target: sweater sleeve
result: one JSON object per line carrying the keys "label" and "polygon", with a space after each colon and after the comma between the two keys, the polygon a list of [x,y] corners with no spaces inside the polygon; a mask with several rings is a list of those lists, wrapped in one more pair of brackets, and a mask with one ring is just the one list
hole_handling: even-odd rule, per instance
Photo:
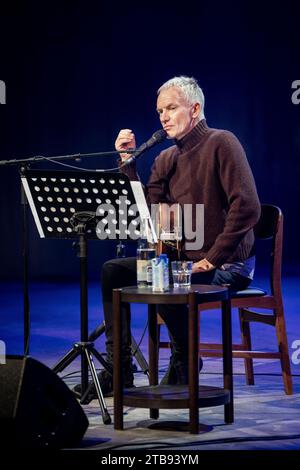
{"label": "sweater sleeve", "polygon": [[252,172],[248,163],[244,150],[237,138],[231,132],[225,131],[221,135],[221,139],[218,148],[218,177],[228,201],[228,210],[225,221],[223,232],[218,235],[213,245],[206,254],[206,258],[215,266],[221,266],[229,258],[233,255],[241,241],[256,224],[258,222],[261,208]]}
{"label": "sweater sleeve", "polygon": [[119,158],[118,163],[120,173],[122,173],[127,175],[130,181],[140,181],[140,178],[137,172],[136,167],[136,162],[134,161],[127,165],[122,165],[122,160],[120,159]]}

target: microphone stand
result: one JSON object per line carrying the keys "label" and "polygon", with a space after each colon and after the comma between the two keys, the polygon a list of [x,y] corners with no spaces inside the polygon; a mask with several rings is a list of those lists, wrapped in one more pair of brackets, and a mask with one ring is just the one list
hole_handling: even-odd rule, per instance
{"label": "microphone stand", "polygon": [[[23,338],[24,344],[24,356],[29,356],[30,332],[30,311],[29,288],[29,254],[28,231],[28,220],[27,216],[28,210],[28,202],[21,180],[21,196],[22,218],[22,248],[23,270],[23,314],[24,322],[23,326],[24,332]],[[21,168],[20,173],[25,170],[25,168]]]}
{"label": "microphone stand", "polygon": [[[23,269],[23,309],[24,321],[23,328],[24,356],[28,356],[30,348],[30,308],[29,285],[29,252],[28,229],[28,219],[27,215],[28,211],[28,203],[23,186],[21,181],[21,195],[22,217],[22,241],[23,239],[22,247]],[[99,152],[83,154],[76,154],[57,156],[52,157],[36,156],[26,158],[6,160],[0,160],[0,167],[3,166],[15,165],[19,167],[20,174],[27,170],[31,164],[35,164],[44,161],[50,161],[70,160],[81,161],[81,158],[101,156],[111,156],[123,153],[129,153],[134,154],[136,150],[124,150],[118,151]]]}
{"label": "microphone stand", "polygon": [[106,156],[110,156],[117,155],[121,153],[126,153],[133,154],[138,150],[133,149],[131,150],[123,150],[115,151],[99,152],[82,154],[80,153],[67,155],[47,157],[38,155],[38,156],[29,157],[20,159],[0,160],[0,166],[13,165],[29,165],[33,163],[38,163],[42,161],[54,161],[52,162],[63,160],[70,160],[81,161],[81,159],[87,157]]}

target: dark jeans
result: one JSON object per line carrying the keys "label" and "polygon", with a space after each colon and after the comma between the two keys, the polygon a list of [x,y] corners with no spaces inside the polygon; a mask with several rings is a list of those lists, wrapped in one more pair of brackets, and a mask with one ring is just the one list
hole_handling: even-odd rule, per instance
{"label": "dark jeans", "polygon": [[[120,288],[136,284],[137,280],[136,273],[136,257],[129,258],[119,258],[110,260],[104,263],[102,270],[102,290],[105,324],[107,360],[112,363],[113,341],[113,322],[112,299],[112,290],[115,288]],[[187,364],[188,346],[188,323],[187,306],[183,305],[159,305],[159,313],[167,326],[172,346],[172,356],[176,360]],[[251,281],[247,278],[243,277],[236,273],[216,269],[205,273],[197,273],[192,275],[192,283],[196,284],[229,285],[231,290],[241,290],[247,288]],[[131,362],[131,351],[130,308],[130,304],[122,304],[122,353],[123,363],[125,367]]]}

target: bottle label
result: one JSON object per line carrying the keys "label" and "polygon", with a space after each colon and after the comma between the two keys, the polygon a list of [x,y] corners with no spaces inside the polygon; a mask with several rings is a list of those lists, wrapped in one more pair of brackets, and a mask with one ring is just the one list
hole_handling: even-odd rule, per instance
{"label": "bottle label", "polygon": [[137,282],[138,286],[147,286],[152,285],[152,272],[151,259],[155,257],[156,252],[154,248],[139,247],[137,250]]}
{"label": "bottle label", "polygon": [[146,260],[139,260],[138,258],[137,263],[137,281],[138,283],[142,282],[146,283],[147,281],[147,273],[148,261]]}
{"label": "bottle label", "polygon": [[148,264],[147,269],[147,285],[152,285],[152,268],[151,264]]}

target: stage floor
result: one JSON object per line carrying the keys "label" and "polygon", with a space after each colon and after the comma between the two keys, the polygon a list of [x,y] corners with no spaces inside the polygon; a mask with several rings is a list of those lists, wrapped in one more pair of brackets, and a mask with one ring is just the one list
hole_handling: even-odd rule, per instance
{"label": "stage floor", "polygon": [[[245,384],[243,361],[235,359],[234,367],[235,422],[231,425],[224,424],[222,406],[200,410],[199,417],[201,423],[207,427],[198,435],[191,435],[184,424],[188,422],[188,410],[160,410],[160,418],[156,421],[149,419],[148,409],[132,408],[125,408],[125,431],[114,431],[113,425],[103,425],[98,402],[95,400],[83,407],[89,419],[90,425],[80,446],[85,449],[118,450],[156,449],[165,450],[234,450],[238,449],[255,450],[295,450],[300,448],[300,364],[292,364],[294,391],[292,396],[285,395],[278,360],[255,360],[256,385],[250,387]],[[30,355],[51,368],[80,337],[79,288],[76,283],[56,282],[35,282],[30,284],[31,325],[30,346]],[[23,318],[22,283],[2,283],[0,288],[1,304],[0,327],[0,339],[5,342],[7,354],[23,354]],[[300,327],[299,323],[300,299],[298,291],[300,278],[295,276],[284,277],[283,286],[287,327],[291,358],[294,351],[293,360],[299,358],[292,346],[295,340],[300,340]],[[89,282],[89,319],[90,331],[102,322],[103,318],[100,289],[97,283]],[[222,385],[222,364],[220,359],[205,359],[199,382],[204,385]],[[218,312],[211,311],[202,314],[201,332],[203,340],[216,341],[220,339],[220,316]],[[269,349],[275,348],[275,331],[266,325],[257,324],[253,326],[254,347]],[[132,332],[137,342],[141,340],[146,324],[146,306],[135,304],[132,315]],[[62,372],[61,376],[71,388],[80,381],[80,364],[79,359]],[[164,373],[168,365],[169,350],[162,350],[160,356],[160,378]],[[147,377],[139,369],[135,374],[135,385],[147,385]],[[239,340],[239,328],[236,314],[233,314],[233,340]],[[100,352],[104,352],[104,334],[94,343]],[[140,346],[143,353],[147,359],[147,333],[143,338]],[[107,398],[106,403],[113,420],[113,398]],[[266,287],[266,279],[260,277],[254,284]],[[168,337],[164,330],[163,335]]]}

